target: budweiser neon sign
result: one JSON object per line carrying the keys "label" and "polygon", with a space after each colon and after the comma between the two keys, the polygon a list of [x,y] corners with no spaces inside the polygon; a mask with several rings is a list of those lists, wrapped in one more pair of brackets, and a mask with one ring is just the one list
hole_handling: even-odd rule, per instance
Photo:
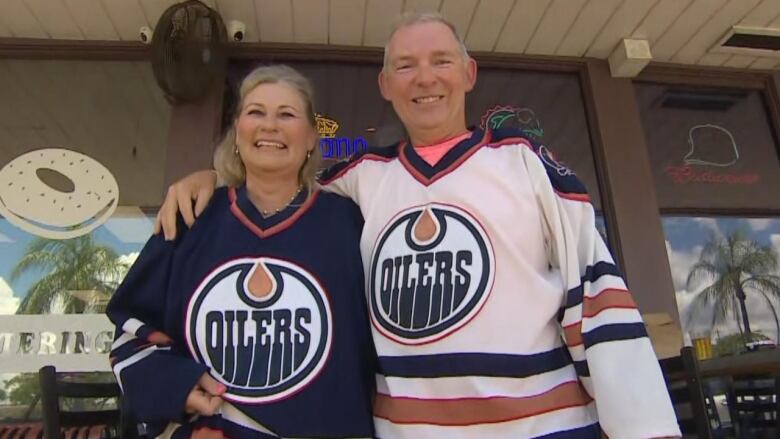
{"label": "budweiser neon sign", "polygon": [[688,143],[690,148],[684,157],[682,165],[669,165],[664,168],[664,173],[676,184],[698,183],[703,184],[756,185],[760,179],[760,174],[752,172],[742,173],[729,172],[729,168],[736,164],[740,158],[740,153],[733,135],[726,129],[718,125],[709,124],[691,126],[688,135]]}

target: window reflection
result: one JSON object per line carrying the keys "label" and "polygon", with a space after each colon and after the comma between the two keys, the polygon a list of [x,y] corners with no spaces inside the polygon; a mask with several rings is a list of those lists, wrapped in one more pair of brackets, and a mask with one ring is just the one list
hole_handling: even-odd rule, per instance
{"label": "window reflection", "polygon": [[713,355],[731,354],[745,349],[741,335],[747,330],[738,295],[739,287],[744,291],[747,323],[756,340],[768,340],[776,344],[780,331],[779,316],[780,304],[780,218],[756,218],[663,216],[662,221],[666,239],[666,246],[682,323],[684,331],[693,338],[709,335],[714,345]]}
{"label": "window reflection", "polygon": [[102,313],[109,298],[132,264],[152,231],[154,216],[134,207],[120,207],[108,221],[90,234],[67,240],[52,240],[31,235],[11,225],[7,220],[0,218],[0,251],[4,255],[0,267],[0,314]]}

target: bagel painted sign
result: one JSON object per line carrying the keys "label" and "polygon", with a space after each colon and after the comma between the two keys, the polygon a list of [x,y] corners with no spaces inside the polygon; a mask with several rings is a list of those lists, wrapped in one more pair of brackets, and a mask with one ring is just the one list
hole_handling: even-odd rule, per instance
{"label": "bagel painted sign", "polygon": [[[28,152],[16,158],[0,169],[0,212],[8,221],[26,232],[49,239],[70,239],[89,233],[109,219],[118,205],[119,193],[116,180],[106,167],[91,157],[68,149],[48,148]],[[53,188],[47,175],[65,183]]]}

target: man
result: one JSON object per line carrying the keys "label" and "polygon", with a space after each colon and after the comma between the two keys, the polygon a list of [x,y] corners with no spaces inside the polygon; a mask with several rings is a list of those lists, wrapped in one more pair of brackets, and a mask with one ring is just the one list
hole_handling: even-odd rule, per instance
{"label": "man", "polygon": [[[477,68],[451,24],[436,14],[408,15],[394,31],[386,47],[379,85],[384,98],[391,101],[410,138],[391,148],[375,149],[332,167],[320,178],[324,189],[349,196],[359,204],[366,220],[361,240],[373,334],[379,361],[375,418],[377,436],[391,438],[507,438],[511,437],[596,438],[603,432],[611,438],[642,438],[680,436],[658,365],[638,311],[597,231],[587,193],[574,175],[518,133],[468,131],[465,120],[465,96],[475,85]],[[196,213],[203,208],[213,185],[214,174],[200,174],[172,187],[160,216],[167,234],[172,234],[177,202],[188,224],[194,220],[190,201],[198,190]]]}

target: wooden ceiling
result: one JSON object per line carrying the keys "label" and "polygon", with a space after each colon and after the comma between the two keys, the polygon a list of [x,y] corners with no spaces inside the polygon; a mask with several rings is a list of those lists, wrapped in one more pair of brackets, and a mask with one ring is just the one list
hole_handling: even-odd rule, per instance
{"label": "wooden ceiling", "polygon": [[[370,47],[381,46],[387,38],[395,18],[404,11],[439,11],[453,21],[471,50],[501,53],[607,58],[623,37],[648,39],[655,61],[757,69],[780,69],[780,56],[713,52],[712,48],[734,25],[780,29],[780,0],[203,0],[221,14],[225,22],[240,20],[246,25],[246,42],[261,42],[340,45]],[[137,41],[141,26],[154,27],[159,15],[176,0],[0,0],[0,37]]]}

